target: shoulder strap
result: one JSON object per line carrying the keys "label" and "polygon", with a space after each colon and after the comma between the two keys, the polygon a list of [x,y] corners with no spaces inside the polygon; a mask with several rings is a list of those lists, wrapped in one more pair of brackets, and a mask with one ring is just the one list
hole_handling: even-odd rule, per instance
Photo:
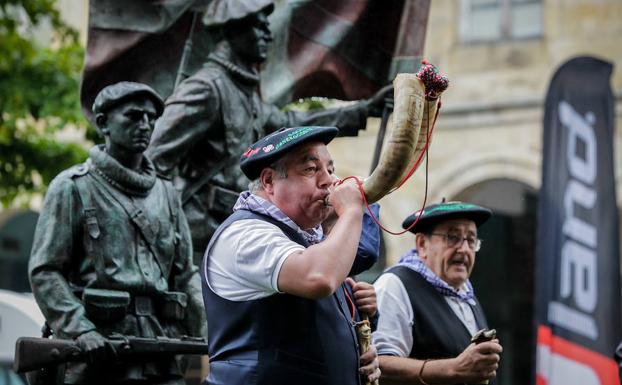
{"label": "shoulder strap", "polygon": [[[180,232],[179,223],[178,208],[176,204],[177,196],[177,191],[172,184],[164,181],[161,181],[167,195],[169,210],[172,220],[173,225],[174,237],[173,241],[174,243],[175,257],[178,257],[180,255],[179,250],[180,243],[182,239],[182,236]],[[168,281],[170,273],[165,277]]]}
{"label": "shoulder strap", "polygon": [[167,195],[169,210],[174,226],[176,232],[178,228],[178,214],[176,204],[177,194],[177,190],[169,183],[162,181],[162,183]]}
{"label": "shoulder strap", "polygon": [[309,243],[295,230],[290,227],[284,223],[278,221],[271,217],[248,210],[243,209],[235,211],[223,224],[223,228],[235,221],[245,219],[256,219],[268,222],[278,227],[293,241],[305,247],[309,247]]}
{"label": "shoulder strap", "polygon": [[270,223],[278,227],[293,241],[305,247],[309,247],[310,245],[297,231],[293,229],[289,226],[282,222],[276,220],[268,216],[246,210],[237,210],[249,216],[247,217],[262,220]]}
{"label": "shoulder strap", "polygon": [[[259,219],[273,224],[278,227],[293,241],[307,248],[309,245],[302,236],[288,226],[267,216],[255,213],[251,211],[241,209],[243,210],[237,210],[223,221],[211,237],[209,242],[205,250],[201,265],[203,279],[207,278],[208,255],[222,232],[233,223],[239,220],[248,219]],[[205,283],[210,287],[210,283],[206,281]]]}
{"label": "shoulder strap", "polygon": [[414,312],[416,307],[413,299],[417,293],[417,291],[421,291],[420,286],[421,280],[425,280],[421,276],[409,268],[404,266],[396,265],[387,270],[387,272],[396,275],[402,283],[408,294]]}
{"label": "shoulder strap", "polygon": [[480,329],[484,328],[488,328],[488,325],[486,317],[480,304],[478,299],[474,297],[476,305],[469,305],[471,308],[478,328]]}
{"label": "shoulder strap", "polygon": [[114,191],[111,186],[96,173],[91,173],[95,181],[108,193],[111,198],[121,205],[134,224],[137,226],[144,238],[149,249],[154,256],[156,262],[160,268],[164,277],[168,277],[169,273],[168,269],[164,269],[164,266],[162,265],[155,247],[155,244],[157,235],[151,227],[149,222],[142,209],[134,204],[131,198],[121,193],[121,194]]}
{"label": "shoulder strap", "polygon": [[238,158],[239,154],[231,154],[231,155],[222,159],[215,165],[211,167],[209,171],[204,174],[187,188],[182,192],[181,200],[182,206],[186,204],[189,199],[199,190],[213,178],[216,174],[222,170],[236,159]]}
{"label": "shoulder strap", "polygon": [[[209,242],[204,255],[207,255],[218,238],[223,231],[234,222],[245,219],[259,219],[273,224],[278,227],[293,241],[305,247],[309,247],[309,243],[296,231],[283,223],[277,221],[270,217],[247,210],[242,209],[236,211],[223,221],[217,229],[216,229]],[[203,262],[205,264],[205,257]]]}
{"label": "shoulder strap", "polygon": [[[415,358],[415,354],[420,358],[430,354],[441,354],[435,357],[440,359],[445,354],[459,354],[470,342],[471,335],[467,328],[458,316],[447,303],[443,295],[436,290],[423,276],[406,266],[396,265],[386,271],[397,276],[403,284],[408,295],[415,319],[413,324],[412,331],[414,341],[410,356]],[[446,330],[453,331],[448,334]],[[417,351],[414,346],[418,345]],[[476,319],[476,324],[480,321]]]}
{"label": "shoulder strap", "polygon": [[86,169],[84,173],[76,174],[73,178],[83,207],[84,223],[84,229],[87,234],[85,234],[86,251],[93,259],[98,281],[106,280],[107,276],[105,273],[105,265],[101,249],[97,243],[101,233],[96,214],[98,210],[93,203],[91,194],[91,190],[87,184],[88,166],[88,162],[83,165]]}

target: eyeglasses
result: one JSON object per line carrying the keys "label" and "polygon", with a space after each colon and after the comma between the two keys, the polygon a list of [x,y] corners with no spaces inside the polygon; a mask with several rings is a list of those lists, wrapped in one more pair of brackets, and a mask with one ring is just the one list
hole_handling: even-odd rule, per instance
{"label": "eyeglasses", "polygon": [[433,233],[429,234],[438,236],[443,237],[448,247],[460,247],[466,239],[468,246],[472,251],[477,252],[480,250],[482,242],[481,240],[473,236],[469,236],[463,237],[455,234],[445,233]]}

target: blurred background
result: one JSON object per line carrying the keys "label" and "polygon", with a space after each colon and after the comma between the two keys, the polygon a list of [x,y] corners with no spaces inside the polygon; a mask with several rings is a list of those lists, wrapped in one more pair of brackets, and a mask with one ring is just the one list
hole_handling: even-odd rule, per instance
{"label": "blurred background", "polygon": [[[532,384],[535,361],[536,327],[534,321],[535,259],[538,197],[541,181],[541,171],[544,101],[550,80],[561,63],[580,55],[592,55],[614,64],[611,85],[614,96],[616,125],[622,116],[622,0],[435,0],[430,2],[423,56],[449,77],[451,86],[442,96],[442,105],[429,152],[427,205],[445,199],[469,201],[492,208],[496,214],[479,232],[484,241],[473,276],[477,294],[489,315],[489,323],[498,330],[505,349],[500,371],[501,385]],[[89,22],[89,5],[87,0],[0,0],[0,216],[0,290],[28,294],[27,265],[35,224],[47,184],[60,171],[87,158],[86,151],[98,138],[80,109],[79,94]],[[369,174],[380,119],[369,118],[368,129],[355,138],[336,139],[330,146],[340,176]],[[422,207],[426,180],[423,165],[404,187],[381,200],[381,223],[393,231],[400,231],[403,218]],[[361,278],[371,281],[414,245],[413,235],[392,236],[384,233],[382,260]],[[615,128],[613,148],[617,207],[610,208],[619,214],[622,201],[622,132]],[[0,332],[12,335],[5,318],[10,313],[2,308]],[[20,383],[8,373],[0,372],[0,384]],[[0,357],[5,363],[11,360],[10,354]],[[335,101],[320,100],[320,107]],[[264,76],[271,76],[269,65]]]}

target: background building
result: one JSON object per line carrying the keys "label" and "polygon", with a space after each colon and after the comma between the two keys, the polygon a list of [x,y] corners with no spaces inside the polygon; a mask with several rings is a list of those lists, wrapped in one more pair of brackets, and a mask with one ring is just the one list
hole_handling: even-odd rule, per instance
{"label": "background building", "polygon": [[[615,0],[434,0],[431,4],[425,47],[425,58],[439,67],[450,78],[450,88],[443,94],[441,110],[430,149],[427,204],[443,199],[469,201],[491,207],[496,215],[479,231],[484,241],[473,276],[478,295],[489,315],[491,326],[498,329],[504,348],[499,378],[503,385],[533,383],[532,373],[535,362],[535,328],[533,324],[534,284],[534,260],[537,224],[537,205],[541,176],[541,152],[544,101],[549,83],[558,66],[573,57],[583,55],[595,56],[613,63],[614,69],[611,82],[616,102],[616,122],[622,117],[622,25],[622,2]],[[422,206],[425,188],[425,172],[423,164],[406,186],[381,200],[381,222],[396,232],[405,217]],[[331,144],[340,175],[368,175],[377,131],[369,130],[358,138],[338,139]],[[412,235],[393,236],[384,233],[387,266],[395,263],[401,254],[415,245]],[[622,135],[619,129],[615,131],[615,169],[618,209],[622,202]]]}

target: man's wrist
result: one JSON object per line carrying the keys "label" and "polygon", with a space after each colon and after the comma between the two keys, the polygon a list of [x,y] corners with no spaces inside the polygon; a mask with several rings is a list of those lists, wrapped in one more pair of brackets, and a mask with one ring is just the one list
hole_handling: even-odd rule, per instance
{"label": "man's wrist", "polygon": [[349,205],[342,210],[339,216],[339,218],[350,217],[354,219],[360,218],[362,222],[362,216],[363,218],[364,211],[361,207],[353,205]]}
{"label": "man's wrist", "polygon": [[418,378],[419,382],[423,385],[431,385],[426,381],[424,379],[424,370],[428,362],[432,361],[432,359],[425,359],[422,363],[420,368]]}
{"label": "man's wrist", "polygon": [[419,382],[424,385],[435,385],[446,384],[461,383],[465,381],[459,374],[456,368],[457,363],[456,358],[451,358],[447,359],[424,359],[419,369],[418,378]]}
{"label": "man's wrist", "polygon": [[460,375],[459,377],[458,370],[456,369],[457,363],[457,358],[453,358],[445,360],[447,364],[446,367],[446,371],[448,378],[452,381],[460,382],[459,379]]}

